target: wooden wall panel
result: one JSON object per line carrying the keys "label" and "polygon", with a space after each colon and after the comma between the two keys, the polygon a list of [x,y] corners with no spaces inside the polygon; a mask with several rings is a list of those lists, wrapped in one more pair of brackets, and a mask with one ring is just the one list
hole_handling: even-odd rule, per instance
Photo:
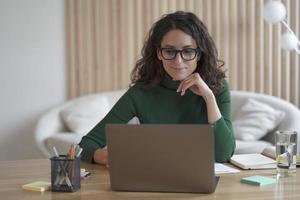
{"label": "wooden wall panel", "polygon": [[[193,11],[206,25],[214,40],[219,52],[220,59],[225,60],[226,73],[232,90],[245,90],[268,94],[280,97],[292,102],[299,107],[299,97],[300,93],[299,80],[299,56],[294,52],[290,52],[280,49],[280,40],[285,28],[279,24],[273,25],[269,24],[263,20],[263,5],[269,0],[66,0],[66,18],[68,46],[68,94],[69,98],[102,91],[127,88],[130,82],[130,73],[134,66],[135,62],[140,56],[141,49],[145,38],[150,26],[164,14],[180,10]],[[282,0],[287,9],[287,20],[294,32],[299,36],[299,17],[300,3],[296,0]]]}

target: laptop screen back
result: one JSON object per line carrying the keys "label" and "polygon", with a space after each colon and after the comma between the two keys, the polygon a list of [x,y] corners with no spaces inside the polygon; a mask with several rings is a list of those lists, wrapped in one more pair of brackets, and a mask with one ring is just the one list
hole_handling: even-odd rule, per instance
{"label": "laptop screen back", "polygon": [[106,125],[106,133],[109,158],[109,166],[111,186],[112,190],[135,191],[149,191],[172,192],[194,192],[209,193],[215,191],[216,181],[214,170],[214,143],[213,130],[210,125],[174,125],[161,125],[147,124],[143,125],[113,124]]}

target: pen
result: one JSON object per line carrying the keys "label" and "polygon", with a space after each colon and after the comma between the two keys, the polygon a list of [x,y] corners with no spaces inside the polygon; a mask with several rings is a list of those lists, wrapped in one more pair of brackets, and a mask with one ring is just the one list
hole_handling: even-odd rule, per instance
{"label": "pen", "polygon": [[76,155],[77,159],[79,157],[83,149],[81,148],[80,148]]}
{"label": "pen", "polygon": [[79,145],[75,145],[75,154],[77,154],[78,150],[79,152],[80,146]]}
{"label": "pen", "polygon": [[69,150],[70,159],[73,160],[74,160],[75,156],[75,151],[74,144],[72,144]]}
{"label": "pen", "polygon": [[58,159],[59,155],[55,147],[56,146],[53,146],[53,150],[56,157],[57,157]]}
{"label": "pen", "polygon": [[72,179],[73,173],[73,163],[74,165],[73,161],[75,158],[75,151],[74,144],[71,144],[69,151],[70,161],[69,159],[67,167],[69,178]]}

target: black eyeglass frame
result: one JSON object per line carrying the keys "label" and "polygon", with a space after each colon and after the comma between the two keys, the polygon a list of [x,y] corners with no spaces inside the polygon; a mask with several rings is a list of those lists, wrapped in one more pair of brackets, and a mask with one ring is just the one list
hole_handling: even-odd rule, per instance
{"label": "black eyeglass frame", "polygon": [[[199,53],[200,55],[200,51],[199,47],[195,48],[185,48],[181,50],[179,50],[172,48],[159,48],[161,55],[164,58],[162,59],[169,60],[174,60],[177,56],[178,53],[180,53],[181,58],[186,61],[190,61],[195,59],[196,58]],[[186,50],[191,50],[195,51],[195,55],[194,57],[189,59],[185,59],[183,56],[183,51],[185,51]],[[163,54],[163,50],[167,50],[165,49],[169,49],[174,51],[175,53],[173,57],[171,58],[165,58]]]}

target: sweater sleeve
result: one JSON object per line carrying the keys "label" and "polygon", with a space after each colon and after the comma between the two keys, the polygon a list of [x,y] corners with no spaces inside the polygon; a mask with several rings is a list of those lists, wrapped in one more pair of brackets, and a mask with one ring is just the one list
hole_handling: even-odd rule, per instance
{"label": "sweater sleeve", "polygon": [[102,148],[106,146],[105,125],[109,123],[112,124],[122,124],[126,123],[134,117],[136,116],[136,109],[132,95],[132,88],[130,88],[117,102],[105,117],[86,135],[84,136],[79,144],[83,149],[81,156],[82,160],[88,161],[91,162],[93,158],[94,153],[97,149]]}
{"label": "sweater sleeve", "polygon": [[215,143],[215,153],[216,161],[219,162],[225,162],[229,161],[229,160],[233,154],[235,149],[235,141],[231,120],[232,116],[231,111],[231,97],[229,87],[227,81],[224,80],[224,88],[222,92],[217,96],[217,103],[222,116],[222,117],[213,124],[214,129]]}

